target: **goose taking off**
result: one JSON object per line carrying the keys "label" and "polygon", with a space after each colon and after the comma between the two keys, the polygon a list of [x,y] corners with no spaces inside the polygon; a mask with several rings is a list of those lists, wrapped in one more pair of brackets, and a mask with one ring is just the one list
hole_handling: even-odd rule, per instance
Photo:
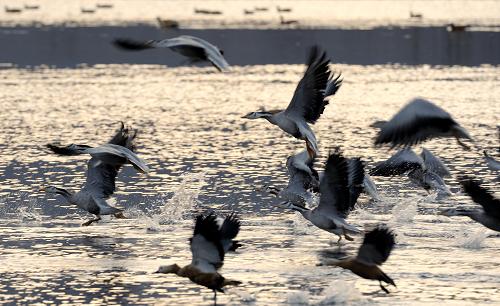
{"label": "goose taking off", "polygon": [[410,148],[403,148],[387,160],[378,164],[370,171],[370,175],[375,176],[396,176],[406,174],[411,181],[428,191],[431,189],[438,191],[438,193],[446,195],[451,195],[451,192],[444,182],[443,177],[450,175],[448,168],[444,164],[438,157],[434,156],[431,152],[424,148],[420,156],[419,156]]}
{"label": "goose taking off", "polygon": [[396,286],[393,280],[381,270],[378,266],[384,263],[388,258],[395,244],[395,237],[394,233],[384,226],[379,226],[365,234],[363,242],[358,251],[357,256],[341,260],[328,260],[318,265],[337,266],[351,271],[355,274],[363,278],[368,279],[378,280],[381,288],[384,292],[389,293],[389,291],[381,284],[384,282],[391,285]]}
{"label": "goose taking off", "polygon": [[182,277],[188,278],[195,283],[213,290],[214,294],[214,305],[216,302],[217,292],[224,292],[224,286],[235,286],[242,283],[238,281],[225,279],[218,271],[222,266],[226,252],[233,250],[240,246],[234,239],[240,231],[240,222],[236,216],[232,214],[225,218],[221,225],[218,224],[215,215],[211,213],[207,216],[197,215],[195,225],[193,236],[190,240],[190,247],[192,255],[192,259],[191,264],[181,268],[176,264],[165,266],[160,266],[156,273],[172,273]]}
{"label": "goose taking off", "polygon": [[441,212],[441,214],[449,217],[454,216],[466,216],[492,230],[500,232],[500,199],[495,198],[487,189],[481,187],[479,183],[467,177],[462,177],[460,180],[463,190],[469,195],[474,202],[482,206],[482,209],[447,209]]}
{"label": "goose taking off", "polygon": [[382,126],[375,140],[375,145],[390,144],[391,148],[411,146],[433,138],[442,137],[455,137],[458,143],[466,149],[470,148],[461,141],[460,138],[472,139],[466,130],[453,119],[450,114],[434,104],[424,99],[417,98],[413,100],[406,105],[386,123]]}
{"label": "goose taking off", "polygon": [[360,159],[356,159],[356,164],[349,165],[349,160],[344,158],[340,152],[335,152],[328,157],[325,167],[324,174],[319,186],[320,194],[319,206],[311,210],[305,207],[292,202],[287,202],[287,207],[292,209],[301,213],[303,217],[319,228],[339,236],[338,243],[342,240],[342,235],[348,240],[354,240],[348,234],[358,234],[362,232],[352,225],[348,224],[345,220],[350,212],[353,208],[362,190],[362,186],[364,177],[364,166]]}
{"label": "goose taking off", "polygon": [[76,193],[72,193],[65,189],[52,186],[41,188],[42,192],[61,194],[69,203],[74,204],[92,214],[96,215],[96,218],[83,223],[82,226],[87,226],[97,221],[101,220],[101,215],[113,215],[118,218],[123,218],[122,210],[116,208],[110,205],[108,201],[116,189],[115,182],[116,177],[121,167],[125,164],[130,164],[140,172],[145,173],[149,171],[147,165],[135,154],[130,150],[134,148],[133,141],[135,137],[135,132],[130,134],[128,129],[124,129],[122,125],[122,129],[113,137],[109,143],[94,148],[86,145],[72,145],[62,148],[55,146],[59,151],[55,150],[56,153],[67,155],[89,154],[93,157],[88,161],[87,179],[82,189]]}
{"label": "goose taking off", "polygon": [[159,48],[168,48],[175,52],[187,57],[190,61],[192,63],[208,61],[220,71],[225,71],[229,69],[229,65],[225,59],[222,50],[210,43],[200,38],[186,35],[183,35],[178,37],[160,40],[151,40],[144,42],[125,39],[118,39],[114,40],[114,45],[125,50],[137,51],[146,49]]}
{"label": "goose taking off", "polygon": [[319,191],[319,179],[317,171],[313,168],[315,157],[308,150],[304,150],[287,158],[286,166],[288,171],[289,179],[287,187],[281,190],[275,187],[269,186],[264,186],[265,190],[270,193],[289,202],[294,203],[301,206],[305,206],[312,198],[312,194],[309,190]]}
{"label": "goose taking off", "polygon": [[334,95],[342,84],[342,80],[339,75],[335,77],[329,68],[330,61],[327,57],[326,52],[322,50],[317,46],[313,46],[309,52],[307,63],[308,66],[303,76],[296,89],[293,97],[286,110],[263,111],[251,112],[241,118],[254,119],[262,118],[279,127],[285,132],[301,140],[305,140],[308,150],[312,150],[316,156],[318,153],[318,147],[316,138],[308,123],[313,124],[318,120],[328,103],[327,97]]}

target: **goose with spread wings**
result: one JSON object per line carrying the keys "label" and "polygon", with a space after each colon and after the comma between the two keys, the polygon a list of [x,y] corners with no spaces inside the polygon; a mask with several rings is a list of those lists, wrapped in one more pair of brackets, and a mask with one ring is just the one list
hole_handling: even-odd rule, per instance
{"label": "goose with spread wings", "polygon": [[134,146],[133,142],[137,132],[122,127],[114,137],[107,143],[97,147],[93,147],[85,145],[77,145],[73,144],[65,147],[61,147],[54,145],[48,146],[55,152],[62,155],[71,155],[90,154],[92,158],[88,161],[87,168],[87,178],[83,187],[80,191],[73,193],[65,189],[52,186],[41,188],[41,190],[50,193],[62,195],[69,203],[74,204],[80,208],[96,216],[97,217],[82,224],[84,227],[100,220],[102,215],[113,215],[118,218],[123,218],[122,210],[114,207],[108,202],[116,189],[115,182],[116,177],[122,166],[126,164],[131,164],[136,170],[146,174],[149,170],[145,162],[141,159],[133,152]]}
{"label": "goose with spread wings", "polygon": [[494,195],[487,189],[481,186],[481,184],[473,179],[468,177],[461,177],[459,180],[465,193],[471,198],[473,202],[479,204],[483,208],[471,209],[447,209],[441,212],[441,214],[449,217],[454,216],[466,216],[492,230],[500,232],[500,199],[494,197]]}
{"label": "goose with spread wings", "polygon": [[389,144],[391,148],[400,147],[406,147],[421,143],[432,138],[443,137],[455,137],[458,143],[467,150],[469,147],[461,141],[462,138],[472,140],[472,138],[464,128],[453,119],[449,113],[431,102],[420,98],[411,101],[406,105],[389,121],[383,124],[375,140],[375,145]]}
{"label": "goose with spread wings", "polygon": [[280,129],[296,138],[306,141],[307,148],[316,155],[318,154],[318,144],[314,133],[308,124],[314,124],[319,118],[328,104],[328,98],[336,93],[342,84],[342,79],[340,79],[340,74],[336,76],[331,72],[329,66],[330,62],[325,51],[320,49],[318,46],[313,46],[309,52],[307,63],[307,68],[295,91],[292,99],[288,106],[285,110],[261,111],[251,112],[241,118],[256,119],[262,118],[274,125],[277,125]]}
{"label": "goose with spread wings", "polygon": [[240,229],[240,221],[236,215],[232,214],[225,218],[221,225],[217,222],[217,217],[212,213],[205,216],[200,214],[196,218],[194,232],[190,242],[190,247],[192,255],[192,260],[190,264],[181,268],[176,264],[160,266],[156,273],[162,273],[166,274],[171,273],[188,278],[195,283],[213,290],[214,294],[214,305],[216,302],[217,292],[224,292],[224,287],[229,286],[235,286],[241,284],[241,282],[224,278],[218,271],[223,265],[225,254],[229,251],[234,251],[240,244],[234,240]]}
{"label": "goose with spread wings", "polygon": [[395,244],[395,234],[385,226],[380,225],[369,232],[365,234],[363,242],[359,249],[356,257],[339,260],[332,259],[326,260],[318,265],[333,266],[337,266],[351,271],[355,274],[366,279],[378,280],[380,287],[384,292],[389,293],[382,283],[383,282],[392,285],[396,287],[395,282],[379,268],[388,258]]}
{"label": "goose with spread wings", "polygon": [[224,52],[216,46],[203,39],[194,36],[182,35],[182,36],[160,40],[150,40],[145,42],[128,39],[117,39],[113,42],[115,46],[123,50],[136,51],[155,48],[168,48],[188,58],[192,63],[208,61],[216,68],[220,71],[225,71],[229,69],[229,65],[223,55]]}
{"label": "goose with spread wings", "polygon": [[396,176],[406,174],[411,181],[421,187],[428,191],[432,189],[443,195],[452,195],[443,178],[443,177],[450,176],[450,172],[444,163],[438,157],[434,155],[428,150],[424,148],[419,156],[410,148],[403,148],[387,160],[379,163],[370,171],[370,175],[375,176]]}
{"label": "goose with spread wings", "polygon": [[309,209],[296,203],[290,202],[286,203],[287,207],[299,212],[306,219],[319,228],[339,236],[339,243],[343,236],[348,240],[354,240],[349,235],[363,232],[345,221],[349,213],[353,210],[359,196],[363,188],[364,170],[364,166],[360,159],[356,159],[355,163],[350,163],[348,159],[342,156],[341,152],[337,151],[329,155],[326,163],[323,177],[319,185],[320,195],[319,203],[317,207],[313,209]]}

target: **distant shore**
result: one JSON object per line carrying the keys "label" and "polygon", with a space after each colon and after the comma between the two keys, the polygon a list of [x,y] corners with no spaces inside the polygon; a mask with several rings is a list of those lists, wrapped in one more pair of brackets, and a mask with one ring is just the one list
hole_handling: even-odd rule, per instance
{"label": "distant shore", "polygon": [[380,27],[369,30],[359,29],[267,29],[199,29],[161,30],[151,25],[138,24],[129,26],[67,27],[52,26],[48,27],[28,26],[0,27],[0,62],[3,66],[10,64],[19,67],[46,65],[58,67],[75,67],[81,64],[162,64],[170,66],[179,66],[184,62],[182,57],[167,50],[150,50],[139,52],[127,52],[115,49],[111,42],[116,38],[128,38],[142,40],[159,39],[181,35],[191,35],[203,38],[222,48],[229,63],[233,65],[300,64],[304,62],[306,49],[313,44],[319,44],[328,51],[334,62],[365,65],[396,63],[406,65],[452,65],[475,66],[485,64],[500,65],[500,32],[492,31],[478,31],[448,32],[445,27]]}

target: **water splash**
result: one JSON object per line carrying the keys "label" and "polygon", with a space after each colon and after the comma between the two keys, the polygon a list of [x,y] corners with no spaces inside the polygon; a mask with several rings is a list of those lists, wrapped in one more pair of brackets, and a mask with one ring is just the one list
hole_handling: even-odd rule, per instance
{"label": "water splash", "polygon": [[454,245],[460,247],[468,249],[480,249],[484,246],[484,241],[488,236],[488,230],[482,228],[470,233],[469,229],[464,229],[455,235],[455,240]]}
{"label": "water splash", "polygon": [[367,301],[363,296],[359,290],[355,287],[354,282],[347,281],[343,280],[336,280],[327,288],[323,291],[323,295],[320,300],[315,304],[320,305],[347,305],[355,303],[356,304],[372,304],[372,301]]}
{"label": "water splash", "polygon": [[314,233],[316,229],[312,226],[311,226],[310,222],[305,219],[299,212],[295,212],[291,218],[290,219],[292,226],[293,231],[295,234],[302,235],[309,235]]}
{"label": "water splash", "polygon": [[390,222],[393,223],[411,223],[417,214],[418,205],[416,200],[412,199],[408,200],[410,201],[403,201],[399,202],[393,207],[392,212],[392,216]]}
{"label": "water splash", "polygon": [[310,297],[308,292],[298,291],[292,291],[294,292],[289,292],[286,297],[286,303],[289,305],[309,305],[309,301]]}
{"label": "water splash", "polygon": [[174,192],[173,196],[169,199],[164,194],[152,201],[153,207],[160,207],[159,212],[150,215],[137,209],[127,211],[132,214],[133,214],[145,224],[148,230],[153,231],[157,231],[161,230],[161,225],[172,224],[190,218],[192,210],[198,205],[198,198],[202,188],[206,185],[205,173],[190,173],[182,175],[182,180],[181,182]]}

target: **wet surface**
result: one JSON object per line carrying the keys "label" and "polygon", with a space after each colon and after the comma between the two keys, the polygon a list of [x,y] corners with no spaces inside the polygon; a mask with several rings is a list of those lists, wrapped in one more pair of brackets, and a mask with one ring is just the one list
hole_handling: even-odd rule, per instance
{"label": "wet surface", "polygon": [[[465,173],[481,176],[486,186],[498,193],[498,173],[490,172],[478,152],[465,152],[451,139],[433,140],[424,145],[445,161],[454,176],[445,180],[455,194],[446,200],[417,189],[405,178],[374,178],[384,201],[372,203],[365,195],[360,198],[359,207],[348,219],[358,227],[367,228],[379,222],[389,223],[398,235],[398,244],[383,269],[399,285],[388,295],[381,292],[377,283],[359,279],[341,269],[315,266],[324,258],[355,253],[362,239],[337,247],[334,235],[312,228],[298,216],[277,206],[279,201],[254,189],[266,184],[282,187],[286,183],[285,158],[304,147],[302,142],[289,137],[265,121],[245,121],[241,116],[264,105],[269,109],[286,106],[304,69],[298,65],[279,65],[235,67],[227,74],[219,74],[212,68],[169,68],[153,65],[99,65],[91,68],[71,69],[0,69],[0,125],[3,136],[0,142],[0,303],[69,303],[210,305],[211,292],[174,276],[152,274],[160,264],[188,264],[190,256],[187,241],[191,234],[193,213],[215,210],[222,215],[234,210],[240,213],[243,224],[239,238],[245,244],[238,252],[227,256],[222,272],[226,277],[241,280],[243,284],[218,297],[220,302],[229,305],[268,305],[294,303],[306,300],[310,303],[395,304],[500,304],[500,237],[465,218],[449,218],[437,215],[438,208],[473,205],[460,191],[455,176]],[[344,84],[314,128],[321,149],[320,168],[330,148],[340,146],[347,156],[361,156],[369,168],[394,152],[372,146],[376,130],[368,126],[376,120],[387,119],[411,98],[422,95],[448,110],[477,140],[480,145],[498,157],[498,139],[500,71],[497,67],[362,66],[334,65],[344,76]],[[118,177],[117,206],[127,209],[128,220],[105,220],[91,227],[79,227],[89,217],[60,198],[38,192],[40,186],[49,184],[77,190],[85,180],[86,156],[60,157],[49,154],[44,145],[49,142],[99,144],[108,141],[121,120],[138,129],[138,152],[148,163],[152,171],[148,176],[139,175],[130,167],[125,167]]]}

